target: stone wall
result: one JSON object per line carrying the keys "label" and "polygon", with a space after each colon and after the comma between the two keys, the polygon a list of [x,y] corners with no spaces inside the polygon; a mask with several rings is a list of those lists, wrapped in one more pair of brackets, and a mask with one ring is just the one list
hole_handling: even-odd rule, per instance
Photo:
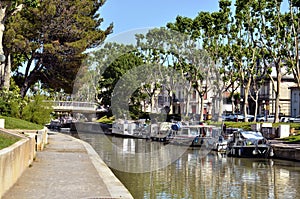
{"label": "stone wall", "polygon": [[0,151],[0,199],[6,191],[14,185],[18,179],[26,169],[31,165],[33,161],[36,156],[36,150],[42,150],[47,142],[47,129],[39,131],[35,131],[27,132],[15,130],[14,131],[3,129],[1,129],[2,132],[10,134],[14,136],[17,136],[21,138],[21,140],[10,146],[1,150]]}
{"label": "stone wall", "polygon": [[285,146],[285,147],[278,145],[277,145],[272,146],[272,147],[274,151],[274,158],[289,160],[296,161],[300,161],[300,148],[294,147],[289,147]]}

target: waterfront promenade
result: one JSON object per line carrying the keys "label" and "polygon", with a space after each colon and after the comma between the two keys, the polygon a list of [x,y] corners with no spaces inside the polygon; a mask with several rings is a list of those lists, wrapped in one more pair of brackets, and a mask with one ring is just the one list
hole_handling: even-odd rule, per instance
{"label": "waterfront promenade", "polygon": [[133,198],[129,192],[119,180],[114,175],[90,145],[85,142],[64,134],[49,131],[49,143],[43,151],[38,151],[36,159],[30,167],[25,170],[25,171],[11,189],[4,194],[3,199],[26,199],[39,198],[43,199],[68,198],[124,198],[129,199]]}

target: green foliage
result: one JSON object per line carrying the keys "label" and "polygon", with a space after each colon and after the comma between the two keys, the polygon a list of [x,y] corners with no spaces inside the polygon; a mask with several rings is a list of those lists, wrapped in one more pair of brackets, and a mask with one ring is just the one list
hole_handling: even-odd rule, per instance
{"label": "green foliage", "polygon": [[96,122],[108,124],[112,124],[114,120],[114,117],[110,117],[104,116],[102,117],[96,121]]}
{"label": "green foliage", "polygon": [[6,25],[4,38],[5,50],[11,52],[14,59],[12,63],[12,68],[15,72],[13,76],[16,82],[21,89],[21,94],[23,98],[30,87],[39,81],[44,89],[54,89],[58,90],[62,89],[67,93],[72,93],[72,86],[78,71],[82,64],[82,60],[86,58],[85,50],[95,47],[102,43],[106,36],[112,32],[112,24],[103,31],[100,27],[103,20],[99,14],[99,10],[105,1],[83,0],[85,1],[73,0],[75,1],[64,0],[60,1],[54,0],[37,1],[31,0],[26,0],[26,6],[19,12],[8,20]]}
{"label": "green foliage", "polygon": [[0,114],[4,116],[8,116],[13,117],[20,118],[22,112],[22,108],[24,105],[24,101],[21,96],[20,93],[20,91],[18,87],[14,85],[13,81],[10,90],[5,89],[0,90]]}
{"label": "green foliage", "polygon": [[38,124],[44,125],[50,121],[51,117],[51,113],[53,112],[53,108],[52,108],[50,103],[49,102],[45,102],[45,96],[44,96],[40,94],[36,94],[30,99],[26,105],[23,110],[22,118],[27,121]]}
{"label": "green foliage", "polygon": [[[102,78],[99,82],[99,87],[102,88],[106,88],[100,92],[98,98],[102,98],[102,103],[105,105],[111,105],[111,98],[114,91],[117,83],[121,81],[119,80],[126,74],[136,79],[136,77],[131,76],[131,73],[127,73],[128,72],[135,67],[140,66],[138,65],[144,64],[143,63],[142,59],[137,56],[132,52],[127,52],[124,54],[122,54],[116,57],[106,69],[103,74]],[[117,89],[121,90],[120,88]],[[99,62],[101,61],[100,59]],[[118,85],[121,86],[123,85]]]}

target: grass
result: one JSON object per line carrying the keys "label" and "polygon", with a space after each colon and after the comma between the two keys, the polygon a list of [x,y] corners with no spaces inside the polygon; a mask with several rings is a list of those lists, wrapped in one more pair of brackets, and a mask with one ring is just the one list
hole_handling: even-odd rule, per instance
{"label": "grass", "polygon": [[[241,128],[245,130],[249,130],[251,129],[251,125],[253,124],[257,124],[257,122],[225,122],[226,126],[229,127],[237,128]],[[286,124],[290,125],[290,128],[294,128],[296,130],[300,130],[300,123],[273,123],[272,126],[276,128],[280,126],[278,125],[288,125]],[[210,124],[214,124],[216,123],[212,123]],[[220,122],[219,124],[221,124]]]}
{"label": "grass", "polygon": [[44,128],[44,126],[25,121],[20,119],[10,117],[0,116],[0,119],[5,119],[5,128],[8,129],[15,129],[32,130],[39,130]]}
{"label": "grass", "polygon": [[0,150],[9,146],[20,140],[21,138],[14,136],[4,133],[0,132]]}
{"label": "grass", "polygon": [[295,143],[300,143],[300,133],[297,133],[297,134],[290,136],[286,138],[282,138],[281,140],[285,141],[292,144]]}
{"label": "grass", "polygon": [[114,117],[110,117],[108,118],[107,116],[103,116],[103,117],[97,120],[96,122],[108,124],[112,124],[114,120]]}
{"label": "grass", "polygon": [[[0,119],[5,119],[5,129],[13,129],[32,130],[39,130],[44,128],[44,126],[40,125],[25,121],[20,119],[2,116],[0,116]],[[9,146],[20,140],[20,138],[12,135],[1,132],[0,133],[0,150]]]}
{"label": "grass", "polygon": [[[293,128],[294,128],[296,133],[294,134],[296,135],[292,135],[286,138],[281,138],[280,140],[286,141],[288,143],[292,143],[290,144],[296,143],[300,143],[300,123],[273,123],[272,126],[276,128],[280,125],[286,125],[286,124],[290,125],[291,130]],[[241,128],[245,130],[251,130],[251,124],[256,124],[256,122],[225,122],[227,128],[228,127],[237,128]],[[221,125],[221,123],[215,123],[211,122],[210,124]]]}

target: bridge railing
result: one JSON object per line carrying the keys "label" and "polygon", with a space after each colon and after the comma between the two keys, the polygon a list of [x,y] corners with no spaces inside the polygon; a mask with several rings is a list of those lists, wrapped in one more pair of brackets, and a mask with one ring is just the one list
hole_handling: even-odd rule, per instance
{"label": "bridge railing", "polygon": [[78,111],[82,110],[89,111],[96,111],[97,107],[97,104],[92,102],[88,102],[72,101],[51,101],[52,105],[55,110],[69,110]]}
{"label": "bridge railing", "polygon": [[97,104],[92,102],[88,102],[72,101],[53,101],[52,104],[53,102],[53,106],[61,106],[65,107],[68,106],[81,107],[92,108],[96,108],[97,106]]}

